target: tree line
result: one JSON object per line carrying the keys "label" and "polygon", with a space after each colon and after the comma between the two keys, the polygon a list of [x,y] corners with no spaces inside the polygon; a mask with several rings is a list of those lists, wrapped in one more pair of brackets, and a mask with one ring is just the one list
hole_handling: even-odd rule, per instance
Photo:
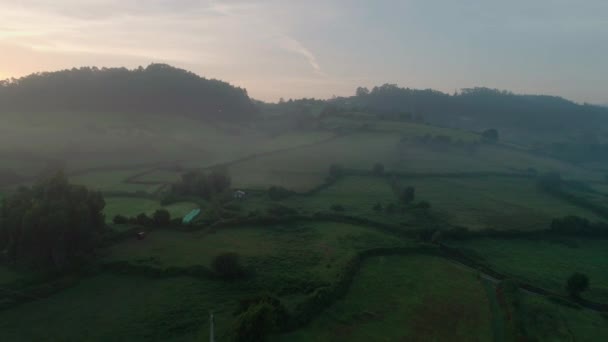
{"label": "tree line", "polygon": [[161,113],[187,115],[191,117],[224,120],[238,120],[250,118],[259,111],[249,97],[245,89],[239,88],[222,81],[202,78],[193,73],[163,64],[152,64],[145,68],[141,67],[131,70],[124,68],[106,68],[86,67],[55,72],[36,73],[22,78],[0,81],[0,111],[40,111],[46,113],[55,111],[126,112],[134,114]]}

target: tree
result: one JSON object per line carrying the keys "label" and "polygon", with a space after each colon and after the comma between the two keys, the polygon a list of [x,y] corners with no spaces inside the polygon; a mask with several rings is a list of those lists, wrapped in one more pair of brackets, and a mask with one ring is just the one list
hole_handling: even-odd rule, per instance
{"label": "tree", "polygon": [[127,224],[128,222],[128,218],[125,216],[118,214],[120,215],[116,215],[113,219],[113,223],[116,224]]}
{"label": "tree", "polygon": [[498,141],[499,137],[498,131],[497,130],[492,128],[493,129],[488,129],[482,132],[482,137],[484,141],[494,143]]}
{"label": "tree", "polygon": [[358,87],[356,90],[356,96],[360,97],[365,96],[370,94],[370,90],[368,88],[364,87]]}
{"label": "tree", "polygon": [[154,224],[157,226],[166,226],[170,224],[171,222],[171,216],[169,212],[165,209],[159,209],[154,212],[153,217]]}
{"label": "tree", "polygon": [[589,287],[589,278],[584,274],[576,272],[569,277],[566,285],[566,289],[570,295],[574,298],[580,298],[580,293],[588,289]]}
{"label": "tree", "polygon": [[22,187],[12,195],[4,199],[0,209],[0,250],[5,250],[8,260],[14,264],[40,268],[50,268],[61,269],[72,266],[91,254],[105,226],[105,219],[103,213],[105,202],[101,193],[89,190],[83,186],[69,184],[64,174],[61,172],[50,178],[37,183],[30,188]]}
{"label": "tree", "polygon": [[151,226],[154,221],[153,220],[153,219],[148,216],[144,213],[140,213],[135,219],[135,223],[142,226],[147,227]]}
{"label": "tree", "polygon": [[233,280],[241,278],[245,275],[245,271],[240,262],[239,254],[234,253],[223,253],[215,257],[212,262],[211,267],[218,277],[225,280]]}
{"label": "tree", "polygon": [[372,171],[374,175],[378,176],[382,176],[384,173],[385,169],[383,164],[381,163],[378,163],[374,164]]}
{"label": "tree", "polygon": [[409,186],[402,190],[401,199],[405,204],[408,204],[412,202],[415,198],[415,189],[416,188]]}
{"label": "tree", "polygon": [[225,192],[230,188],[231,182],[231,178],[224,169],[216,169],[207,174],[199,170],[191,171],[183,174],[180,181],[172,185],[171,192],[176,195],[183,196],[198,196],[207,199],[211,199]]}

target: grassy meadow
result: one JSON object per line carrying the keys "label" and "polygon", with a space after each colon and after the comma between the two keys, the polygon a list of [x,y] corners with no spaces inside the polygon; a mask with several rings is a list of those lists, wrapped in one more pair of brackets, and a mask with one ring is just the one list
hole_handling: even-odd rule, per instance
{"label": "grassy meadow", "polygon": [[[483,143],[479,133],[412,122],[389,121],[358,114],[353,117],[322,117],[312,129],[260,131],[253,124],[240,126],[224,123],[206,123],[179,116],[169,123],[154,115],[144,117],[108,114],[106,121],[76,120],[76,113],[63,113],[53,120],[38,118],[32,125],[19,116],[11,117],[10,127],[28,127],[24,134],[44,146],[44,154],[65,160],[71,181],[105,193],[105,214],[108,224],[116,214],[131,217],[165,208],[175,219],[206,203],[225,205],[239,222],[228,226],[192,225],[181,230],[152,226],[143,241],[127,236],[97,250],[95,262],[74,285],[0,310],[0,341],[38,340],[79,341],[114,340],[137,341],[198,341],[207,339],[209,309],[216,313],[217,340],[231,339],[239,300],[268,293],[280,299],[290,313],[340,281],[342,274],[360,253],[378,248],[421,247],[422,238],[408,239],[368,226],[276,216],[272,222],[254,225],[241,219],[270,215],[266,209],[280,205],[296,210],[301,216],[324,212],[351,216],[410,229],[442,229],[460,225],[476,232],[483,229],[530,231],[547,229],[552,219],[574,214],[596,222],[603,219],[588,209],[539,190],[533,172],[559,171],[565,179],[579,181],[596,190],[566,189],[600,206],[608,205],[608,185],[600,171],[552,159],[512,145]],[[365,260],[342,297],[331,298],[321,306],[311,322],[287,332],[272,332],[270,341],[510,341],[511,335],[495,297],[494,283],[468,268],[444,258],[414,254],[397,256],[376,256]],[[607,241],[587,239],[557,239],[537,240],[485,238],[447,243],[475,253],[489,267],[558,293],[563,293],[565,279],[573,272],[583,272],[591,278],[591,287],[583,297],[608,304]],[[540,296],[524,295],[525,329],[540,341],[606,340],[605,318],[598,313],[565,307]],[[160,204],[170,184],[179,180],[183,171],[224,167],[232,180],[231,188],[250,192],[242,199],[227,198],[213,202],[200,197],[166,206]],[[103,266],[122,264],[157,271],[195,267],[210,268],[215,258],[223,253],[236,253],[250,277],[234,281],[173,274],[165,278],[117,272]],[[399,204],[397,212],[387,212],[387,205],[400,202],[392,181],[400,188],[415,187],[415,203],[426,200],[431,206],[430,211]],[[0,285],[14,284],[28,272],[1,266]],[[309,193],[324,184],[331,164],[343,165],[346,174],[330,185]],[[34,175],[45,162],[13,161],[12,168]],[[275,202],[265,191],[274,185],[298,192]],[[419,136],[448,136],[455,143],[445,146],[421,143]],[[56,144],[47,137],[74,131],[73,142]],[[382,163],[389,177],[369,175],[374,163]],[[495,173],[527,173],[527,177],[499,176]],[[123,146],[130,146],[121,153],[115,153]]]}
{"label": "grassy meadow", "polygon": [[583,297],[600,302],[608,302],[608,272],[606,272],[606,260],[608,260],[608,240],[580,239],[559,238],[552,241],[515,239],[479,239],[450,243],[464,249],[474,251],[476,255],[482,257],[484,263],[501,272],[542,287],[558,293],[566,294],[565,287],[567,277],[576,272],[581,272],[589,276],[590,282],[590,289],[583,293]]}
{"label": "grassy meadow", "polygon": [[547,229],[554,218],[570,215],[577,215],[593,220],[600,220],[598,216],[589,210],[579,207],[554,197],[539,190],[534,179],[501,177],[433,178],[401,178],[400,183],[404,186],[414,186],[416,190],[416,198],[428,201],[432,204],[432,211],[444,220],[454,225],[467,227],[471,229],[526,230],[534,230]]}
{"label": "grassy meadow", "polygon": [[396,256],[372,258],[365,262],[357,275],[345,297],[338,300],[307,326],[298,331],[278,337],[277,341],[393,341],[398,340],[419,341],[490,341],[493,337],[490,307],[486,293],[474,272],[462,268],[445,260],[434,257],[415,256]]}

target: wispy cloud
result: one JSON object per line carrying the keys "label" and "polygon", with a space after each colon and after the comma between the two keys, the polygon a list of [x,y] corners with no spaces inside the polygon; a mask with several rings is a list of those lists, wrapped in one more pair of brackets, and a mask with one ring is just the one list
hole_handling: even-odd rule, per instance
{"label": "wispy cloud", "polygon": [[305,58],[308,63],[313,70],[316,75],[323,76],[327,76],[322,70],[319,64],[315,55],[299,41],[290,36],[284,35],[280,35],[280,43],[285,50],[295,53]]}

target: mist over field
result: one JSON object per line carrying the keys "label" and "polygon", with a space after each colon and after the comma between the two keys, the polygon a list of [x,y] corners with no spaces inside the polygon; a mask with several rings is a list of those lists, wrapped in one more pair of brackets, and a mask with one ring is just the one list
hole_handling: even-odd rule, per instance
{"label": "mist over field", "polygon": [[0,91],[0,341],[377,341],[605,341],[608,337],[608,106],[603,105],[608,84],[600,75],[605,66],[605,4],[596,0],[577,5],[568,1],[496,4],[468,0],[457,5],[418,1],[382,2],[358,6],[335,1],[305,3],[240,1],[155,1],[144,4],[128,1],[97,0],[86,4],[63,0],[51,3],[43,1],[0,2]]}

